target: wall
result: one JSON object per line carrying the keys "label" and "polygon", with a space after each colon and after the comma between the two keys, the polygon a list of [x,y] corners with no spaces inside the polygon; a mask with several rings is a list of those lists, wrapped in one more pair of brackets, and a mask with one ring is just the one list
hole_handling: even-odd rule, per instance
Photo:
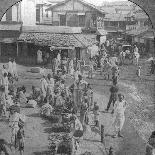
{"label": "wall", "polygon": [[23,0],[21,4],[21,19],[23,22],[23,26],[35,26],[36,24],[36,0]]}

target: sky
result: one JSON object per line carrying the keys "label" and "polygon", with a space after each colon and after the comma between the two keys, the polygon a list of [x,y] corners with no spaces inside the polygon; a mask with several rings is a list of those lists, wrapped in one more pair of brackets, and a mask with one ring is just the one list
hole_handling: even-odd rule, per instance
{"label": "sky", "polygon": [[122,1],[128,1],[126,0],[85,0],[86,2],[96,5],[101,5],[104,1],[109,2]]}

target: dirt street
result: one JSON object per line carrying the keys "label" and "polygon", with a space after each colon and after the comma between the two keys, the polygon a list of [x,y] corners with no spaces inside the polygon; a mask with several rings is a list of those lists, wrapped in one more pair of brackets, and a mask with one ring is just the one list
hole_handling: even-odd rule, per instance
{"label": "dirt street", "polygon": [[[129,105],[126,112],[126,119],[124,127],[122,132],[124,136],[123,140],[119,138],[114,139],[110,137],[114,133],[112,124],[113,120],[112,115],[104,112],[110,95],[109,90],[111,85],[111,81],[106,81],[97,73],[93,80],[86,79],[92,85],[94,92],[94,100],[98,102],[100,106],[100,123],[105,126],[106,140],[106,147],[108,148],[113,145],[117,155],[145,155],[145,144],[151,132],[154,128],[155,122],[155,116],[152,110],[151,106],[153,105],[154,97],[154,85],[151,83],[154,83],[154,76],[147,76],[148,69],[147,65],[142,64],[142,76],[140,80],[136,75],[135,66],[125,66],[121,67],[121,78],[119,82],[119,91],[124,94]],[[48,150],[48,139],[50,124],[49,122],[40,118],[38,114],[38,108],[33,109],[27,108],[23,108],[22,111],[27,117],[27,121],[25,129],[26,133],[25,155],[47,155],[46,151]],[[39,86],[40,75],[28,72],[26,71],[31,68],[22,66],[18,66],[19,73],[20,79],[18,85],[24,85],[27,87],[27,91],[29,94],[32,85]],[[7,122],[1,121],[0,126],[0,137],[4,137],[8,142],[10,138],[10,130],[8,126]],[[71,84],[72,80],[67,78],[67,84]]]}

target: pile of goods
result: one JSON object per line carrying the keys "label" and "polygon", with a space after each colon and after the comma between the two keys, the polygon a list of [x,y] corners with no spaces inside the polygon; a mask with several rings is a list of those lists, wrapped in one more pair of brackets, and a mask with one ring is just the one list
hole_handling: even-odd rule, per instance
{"label": "pile of goods", "polygon": [[70,126],[71,125],[63,124],[56,124],[52,127],[52,131],[55,132],[59,133],[62,132],[69,133],[71,131]]}
{"label": "pile of goods", "polygon": [[50,153],[54,155],[54,154],[58,153],[59,154],[64,154],[62,153],[66,154],[71,155],[72,151],[72,140],[69,134],[63,133],[52,133],[49,137],[49,147]]}

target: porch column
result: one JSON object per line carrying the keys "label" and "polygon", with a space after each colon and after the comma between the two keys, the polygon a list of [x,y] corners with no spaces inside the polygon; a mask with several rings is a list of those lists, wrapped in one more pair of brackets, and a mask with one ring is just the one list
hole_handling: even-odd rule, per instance
{"label": "porch column", "polygon": [[19,54],[19,46],[18,42],[16,43],[17,47],[17,58]]}
{"label": "porch column", "polygon": [[0,43],[0,57],[1,55],[1,47],[2,45],[0,41]]}

